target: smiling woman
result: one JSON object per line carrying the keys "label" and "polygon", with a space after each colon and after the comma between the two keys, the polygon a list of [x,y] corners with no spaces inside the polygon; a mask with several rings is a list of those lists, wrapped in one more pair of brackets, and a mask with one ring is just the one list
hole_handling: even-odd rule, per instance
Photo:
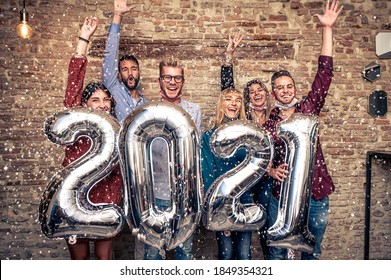
{"label": "smiling woman", "polygon": [[222,107],[221,109],[226,117],[230,119],[237,119],[240,112],[239,110],[242,106],[243,101],[243,97],[242,94],[238,94],[233,91],[233,92],[225,94],[224,99],[223,97]]}
{"label": "smiling woman", "polygon": [[[236,120],[245,120],[244,98],[241,92],[232,88],[228,88],[221,92],[217,102],[216,111],[215,124],[212,129],[203,134],[201,143],[202,151],[202,157],[201,161],[202,165],[202,174],[205,194],[216,179],[229,171],[241,163],[246,158],[246,153],[242,148],[231,157],[226,159],[220,158],[213,153],[210,146],[211,138],[216,129],[220,127],[224,124]],[[252,231],[246,231],[242,232],[236,231],[216,231],[216,237],[218,245],[218,258],[226,260],[232,259],[236,256],[237,259],[251,259],[250,247]],[[250,191],[246,191],[240,198],[240,203],[250,203],[252,200]]]}
{"label": "smiling woman", "polygon": [[[115,105],[110,93],[102,83],[93,81],[88,84],[83,91],[83,84],[88,62],[86,56],[88,43],[90,38],[96,30],[98,25],[98,20],[95,18],[86,18],[81,29],[79,40],[76,50],[76,54],[70,60],[68,72],[68,81],[64,101],[65,108],[86,107],[103,110],[115,115],[114,111]],[[97,203],[118,204],[121,198],[122,180],[119,166],[117,164],[113,171],[92,187],[88,194],[89,200],[93,203]],[[67,245],[72,259],[90,259],[90,241],[94,241],[95,255],[95,259],[112,259],[112,238],[104,239],[100,239],[78,238],[75,243],[67,239]],[[64,167],[68,166],[86,154],[90,150],[91,144],[90,138],[86,137],[80,137],[77,142],[67,146],[65,150],[65,156],[63,162]]]}
{"label": "smiling woman", "polygon": [[222,91],[218,99],[216,107],[216,114],[214,128],[215,129],[221,126],[222,124],[235,119],[245,120],[245,113],[243,99],[243,94],[239,91],[232,88],[225,89],[227,90]]}

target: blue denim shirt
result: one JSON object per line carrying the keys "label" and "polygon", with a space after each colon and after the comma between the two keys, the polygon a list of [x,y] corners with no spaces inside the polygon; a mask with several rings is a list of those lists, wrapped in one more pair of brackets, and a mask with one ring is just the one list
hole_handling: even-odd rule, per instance
{"label": "blue denim shirt", "polygon": [[112,95],[116,103],[115,110],[116,115],[117,119],[121,122],[138,106],[147,103],[148,101],[143,95],[142,90],[138,89],[137,91],[141,99],[137,102],[123,82],[118,79],[118,70],[120,30],[120,25],[112,23],[110,26],[108,35],[105,47],[104,58],[102,69],[102,79],[103,83],[108,89]]}

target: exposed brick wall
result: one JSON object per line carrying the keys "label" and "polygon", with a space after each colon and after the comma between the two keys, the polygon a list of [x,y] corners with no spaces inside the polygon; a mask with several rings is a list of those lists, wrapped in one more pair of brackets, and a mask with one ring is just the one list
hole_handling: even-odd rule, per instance
{"label": "exposed brick wall", "polygon": [[[92,42],[86,81],[100,78],[104,42],[111,19],[112,1],[96,0],[55,0],[25,1],[35,35],[29,40],[25,41],[18,38],[15,31],[19,18],[22,1],[1,1],[0,14],[0,93],[0,186],[0,232],[1,238],[0,259],[69,259],[64,241],[44,239],[37,221],[37,208],[41,194],[48,180],[59,168],[63,154],[62,149],[49,142],[42,133],[42,125],[46,117],[63,109],[62,101],[65,88],[67,65],[76,45],[80,25],[85,16],[95,15],[101,22]],[[241,89],[247,80],[258,77],[269,84],[271,73],[274,69],[287,68],[295,76],[300,95],[306,95],[312,81],[320,48],[321,28],[312,14],[322,12],[322,1],[244,0],[186,1],[136,0],[137,10],[123,19],[121,52],[133,52],[139,59],[142,72],[142,86],[150,99],[156,98],[158,63],[163,57],[172,55],[183,61],[186,76],[185,97],[201,105],[203,112],[203,128],[208,129],[213,118],[216,97],[220,89],[220,66],[229,32],[240,31],[246,35],[242,45],[235,54],[235,83]],[[322,259],[363,259],[364,242],[365,163],[367,150],[391,150],[391,114],[374,119],[367,113],[368,95],[377,88],[391,94],[391,60],[379,60],[375,53],[375,35],[379,32],[391,32],[391,1],[344,0],[345,9],[335,28],[335,76],[321,116],[320,136],[327,164],[336,185],[336,191],[330,198],[331,207],[330,222],[324,239]],[[391,259],[390,164],[375,161],[373,167],[373,179],[370,258]],[[197,258],[216,258],[217,248],[213,233],[202,231],[196,235],[195,251]],[[125,231],[116,244],[116,258],[132,259],[133,238]],[[381,65],[381,78],[373,83],[365,81],[361,76],[364,66],[373,61]],[[260,258],[260,253],[254,253],[253,258]],[[258,246],[254,237],[254,248]]]}

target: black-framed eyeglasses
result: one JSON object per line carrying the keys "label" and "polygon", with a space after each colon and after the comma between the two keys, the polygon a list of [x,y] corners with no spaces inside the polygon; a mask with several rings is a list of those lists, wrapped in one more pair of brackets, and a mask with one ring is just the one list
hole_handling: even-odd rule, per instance
{"label": "black-framed eyeglasses", "polygon": [[173,78],[176,83],[179,83],[183,81],[183,76],[177,75],[179,76],[163,75],[160,77],[162,78],[164,82],[169,83],[171,82]]}

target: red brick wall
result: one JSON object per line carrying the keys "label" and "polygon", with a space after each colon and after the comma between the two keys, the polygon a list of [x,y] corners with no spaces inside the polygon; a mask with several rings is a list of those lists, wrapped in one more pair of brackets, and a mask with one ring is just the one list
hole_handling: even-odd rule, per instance
{"label": "red brick wall", "polygon": [[[64,108],[62,102],[67,74],[67,65],[76,45],[81,21],[87,16],[93,15],[99,18],[100,25],[92,41],[86,80],[100,79],[102,57],[107,30],[111,20],[112,1],[94,0],[43,0],[39,1],[27,0],[26,4],[34,34],[30,40],[21,40],[15,35],[22,1],[1,1],[0,14],[1,27],[0,32],[0,168],[1,234],[0,259],[69,259],[64,241],[43,239],[37,220],[37,208],[41,194],[48,180],[59,168],[63,154],[62,149],[49,142],[42,133],[42,125],[46,117]],[[295,77],[300,95],[306,95],[312,81],[320,48],[321,29],[312,15],[322,11],[322,1],[279,1],[275,0],[189,1],[135,0],[137,10],[123,20],[121,47],[122,52],[133,52],[139,59],[142,72],[142,85],[148,98],[155,98],[158,91],[158,63],[162,58],[173,55],[183,61],[186,76],[185,97],[201,105],[203,112],[203,128],[208,129],[213,118],[216,97],[220,89],[220,67],[229,32],[241,31],[245,36],[243,45],[235,54],[235,83],[241,89],[247,80],[258,77],[268,83],[273,69],[288,68]],[[377,88],[391,94],[391,60],[377,58],[375,51],[375,35],[379,32],[391,32],[391,1],[345,0],[345,9],[335,28],[335,76],[321,116],[320,136],[329,170],[336,184],[336,191],[330,198],[330,222],[325,237],[322,259],[362,259],[364,242],[364,200],[366,152],[370,150],[391,150],[391,113],[375,119],[367,113],[369,94]],[[391,259],[390,194],[390,164],[376,161],[373,168],[374,172],[372,199],[371,258]],[[197,258],[215,258],[217,249],[211,233],[202,232],[197,235],[195,251]],[[133,238],[124,233],[116,245],[116,258],[132,258]],[[362,77],[363,66],[373,61],[381,65],[381,78],[373,83],[365,81]],[[259,253],[255,253],[252,258],[260,258]]]}

